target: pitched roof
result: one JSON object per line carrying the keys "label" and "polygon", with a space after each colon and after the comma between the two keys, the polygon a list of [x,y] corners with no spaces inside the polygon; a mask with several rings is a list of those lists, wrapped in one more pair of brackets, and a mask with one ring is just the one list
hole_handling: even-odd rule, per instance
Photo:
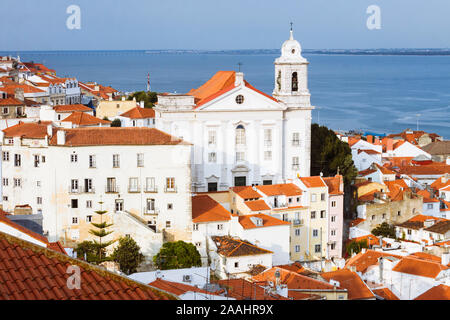
{"label": "pitched roof", "polygon": [[125,112],[120,115],[120,116],[125,117],[132,119],[155,118],[155,112],[153,108],[142,108],[138,106]]}
{"label": "pitched roof", "polygon": [[21,232],[22,233],[26,234],[31,237],[43,243],[48,245],[50,244],[47,238],[42,235],[39,234],[30,230],[30,229],[23,227],[23,226],[16,223],[9,219],[8,218],[8,214],[2,210],[0,208],[0,223],[3,223]]}
{"label": "pitched roof", "polygon": [[450,176],[443,175],[435,180],[430,186],[430,187],[436,189],[434,190],[439,190],[448,186],[450,186]]}
{"label": "pitched roof", "polygon": [[450,154],[450,140],[447,140],[443,141],[436,141],[422,147],[422,151],[423,150],[428,153],[434,155],[441,155]]}
{"label": "pitched roof", "polygon": [[265,201],[261,199],[262,200],[257,200],[245,201],[244,205],[245,204],[251,211],[261,211],[270,210],[270,208],[266,203]]}
{"label": "pitched roof", "polygon": [[81,111],[82,112],[88,112],[93,111],[92,109],[82,104],[71,104],[67,105],[58,105],[53,107],[53,109],[57,112],[61,113]]}
{"label": "pitched roof", "polygon": [[366,176],[371,174],[377,172],[377,170],[368,168],[368,169],[363,170],[358,172],[358,175],[361,176]]}
{"label": "pitched roof", "polygon": [[1,99],[0,100],[0,106],[21,106],[25,105],[25,102],[20,100],[13,97],[7,97],[9,98]]}
{"label": "pitched roof", "polygon": [[[290,225],[290,222],[284,221],[268,215],[264,214],[253,214],[251,215],[245,215],[239,216],[239,222],[244,229],[251,229],[268,227],[275,226]],[[258,218],[262,220],[262,225],[256,225],[252,219],[252,217],[254,218]]]}
{"label": "pitched roof", "polygon": [[217,202],[208,195],[197,195],[192,197],[192,221],[195,223],[207,222],[218,221],[226,221],[231,220],[231,216],[230,212]]}
{"label": "pitched roof", "polygon": [[326,184],[328,187],[328,193],[331,195],[335,195],[344,194],[343,189],[341,192],[341,188],[340,188],[343,181],[343,179],[342,175],[337,175],[334,177],[324,177],[323,179]]}
{"label": "pitched roof", "polygon": [[33,122],[28,123],[23,122],[19,122],[19,123],[3,130],[5,137],[20,137],[27,138],[44,139],[47,134],[47,125],[52,123],[43,121],[39,123]]}
{"label": "pitched roof", "polygon": [[356,267],[356,271],[364,273],[367,269],[369,267],[373,265],[377,265],[379,257],[392,257],[397,259],[401,259],[402,257],[397,255],[376,251],[368,249],[366,252],[361,252],[347,260],[345,267],[348,268],[352,267]]}
{"label": "pitched roof", "polygon": [[45,93],[45,91],[33,86],[27,84],[9,83],[5,83],[4,82],[3,87],[0,87],[0,91],[6,92],[10,95],[14,95],[16,89],[23,89],[24,93]]}
{"label": "pitched roof", "polygon": [[[105,145],[188,145],[188,143],[180,139],[154,128],[132,127],[128,128],[116,127],[92,127],[90,128],[57,129],[66,131],[65,146],[82,146]],[[57,135],[55,133],[49,143],[51,145],[57,145]]]}
{"label": "pitched roof", "polygon": [[389,168],[382,166],[381,166],[376,163],[374,163],[377,168],[381,171],[381,173],[386,175],[387,174],[396,174],[396,172],[389,169]]}
{"label": "pitched roof", "polygon": [[261,197],[263,196],[253,189],[253,187],[249,186],[239,186],[235,187],[232,187],[231,190],[245,200],[248,199],[256,199],[263,198]]}
{"label": "pitched roof", "polygon": [[441,284],[437,286],[435,286],[417,297],[413,300],[450,300],[450,286],[444,285],[445,284]]}
{"label": "pitched roof", "polygon": [[381,152],[376,151],[372,149],[358,149],[358,154],[361,154],[359,153],[364,152],[370,155],[382,154],[381,153]]}
{"label": "pitched roof", "polygon": [[260,185],[256,186],[257,189],[263,193],[268,196],[283,195],[290,197],[288,196],[297,196],[302,194],[302,192],[300,188],[294,184],[292,183],[287,183],[285,184],[264,185]]}
{"label": "pitched roof", "polygon": [[222,255],[228,257],[234,257],[254,255],[267,254],[271,254],[274,252],[264,249],[260,248],[254,245],[247,241],[236,238],[233,238],[229,236],[214,236],[210,238],[215,242],[217,248],[217,252]]}
{"label": "pitched roof", "polygon": [[305,184],[305,186],[309,188],[313,188],[326,187],[326,185],[323,181],[320,176],[311,176],[309,177],[299,177],[301,181]]}
{"label": "pitched roof", "polygon": [[81,126],[90,126],[102,124],[109,124],[112,122],[111,121],[100,119],[87,113],[79,111],[75,112],[74,112],[62,121],[67,122],[71,122],[74,124]]}
{"label": "pitched roof", "polygon": [[321,277],[328,281],[334,280],[339,282],[339,287],[347,289],[348,293],[348,300],[369,299],[375,298],[374,294],[371,291],[358,275],[354,272],[347,269],[342,269],[334,271],[323,273],[322,272]]}
{"label": "pitched roof", "polygon": [[381,297],[385,300],[401,300],[388,288],[385,287],[383,288],[372,289],[372,292],[377,295]]}
{"label": "pitched roof", "polygon": [[211,294],[208,291],[189,285],[183,283],[170,281],[159,278],[152,282],[148,284],[148,285],[171,293],[178,296],[183,294],[187,292],[197,292],[207,294]]}
{"label": "pitched roof", "polygon": [[280,295],[267,292],[264,288],[255,283],[253,283],[244,279],[225,279],[223,280],[218,280],[217,283],[222,287],[226,288],[227,292],[227,296],[234,298],[237,300],[290,300]]}
{"label": "pitched roof", "polygon": [[432,278],[436,278],[443,270],[447,270],[449,267],[444,266],[437,262],[415,258],[411,256],[402,258],[392,270],[397,272],[411,274],[424,277]]}
{"label": "pitched roof", "polygon": [[[0,300],[159,300],[176,299],[176,297],[162,291],[121,276],[98,267],[57,252],[5,234],[0,232]],[[80,272],[80,289],[70,289],[67,285],[70,276],[75,273],[68,267],[78,267]]]}
{"label": "pitched roof", "polygon": [[415,165],[407,166],[403,166],[399,168],[399,172],[404,174],[411,175],[442,175],[446,173],[450,173],[450,165],[447,165],[443,163],[433,163],[431,164],[425,165],[421,165],[413,166]]}
{"label": "pitched roof", "polygon": [[450,220],[446,220],[444,221],[440,221],[433,224],[432,226],[425,228],[426,231],[436,233],[443,234],[445,235],[450,229]]}

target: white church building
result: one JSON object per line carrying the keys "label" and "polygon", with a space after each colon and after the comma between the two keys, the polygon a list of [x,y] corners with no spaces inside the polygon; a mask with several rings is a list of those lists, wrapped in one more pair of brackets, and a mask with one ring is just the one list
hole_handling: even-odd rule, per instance
{"label": "white church building", "polygon": [[194,192],[225,190],[234,186],[284,183],[298,176],[310,176],[311,111],[310,94],[308,89],[307,74],[308,61],[302,57],[300,43],[294,39],[292,29],[289,40],[284,41],[281,50],[281,56],[274,61],[274,90],[272,96],[264,93],[255,88],[246,81],[243,73],[232,71],[220,71],[200,87],[185,94],[158,94],[158,103],[155,109],[156,128],[194,144],[191,158],[192,188]]}

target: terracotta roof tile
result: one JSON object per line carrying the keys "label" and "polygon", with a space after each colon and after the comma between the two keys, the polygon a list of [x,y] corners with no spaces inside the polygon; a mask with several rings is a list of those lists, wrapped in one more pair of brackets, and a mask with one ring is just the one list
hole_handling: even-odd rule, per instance
{"label": "terracotta roof tile", "polygon": [[[253,214],[251,215],[245,215],[239,216],[239,222],[244,229],[248,229],[261,228],[275,226],[290,225],[290,223],[265,214]],[[262,225],[256,225],[252,219],[251,220],[252,217],[261,219],[262,223]]]}
{"label": "terracotta roof tile", "polygon": [[328,187],[328,193],[332,195],[337,195],[342,194],[345,192],[344,191],[341,187],[341,186],[343,183],[343,178],[341,175],[337,175],[334,177],[327,177],[323,178],[324,181]]}
{"label": "terracotta roof tile", "polygon": [[135,119],[154,118],[155,116],[155,112],[153,108],[142,108],[138,106],[134,108],[129,110],[119,116],[126,117],[131,119]]}
{"label": "terracotta roof tile", "polygon": [[112,122],[106,120],[100,119],[85,112],[77,111],[76,111],[63,120],[65,122],[71,122],[74,124],[81,126],[90,126],[102,124],[109,124]]}
{"label": "terracotta roof tile", "polygon": [[7,97],[9,98],[1,99],[0,100],[0,106],[24,106],[25,104],[25,102],[17,99],[13,97]]}
{"label": "terracotta roof tile", "polygon": [[53,107],[54,110],[59,113],[74,112],[78,111],[83,112],[89,112],[94,110],[82,104],[70,104],[68,105],[58,105]]}
{"label": "terracotta roof tile", "polygon": [[[197,292],[201,293],[210,294],[211,293],[207,291],[193,286],[182,283],[164,280],[165,279],[156,279],[156,280],[148,284],[148,285],[171,293],[178,296],[183,294],[187,292]],[[138,294],[141,295],[145,295],[145,291],[139,290]]]}
{"label": "terracotta roof tile", "polygon": [[381,297],[385,300],[400,300],[390,289],[386,288],[378,288],[376,289],[372,289],[372,292],[377,295]]}
{"label": "terracotta roof tile", "polygon": [[251,282],[244,279],[225,279],[217,281],[218,284],[223,287],[227,289],[227,296],[234,298],[237,300],[287,300],[289,299],[277,294],[273,294],[268,292],[262,287],[257,284]]}
{"label": "terracotta roof tile", "polygon": [[432,278],[436,278],[443,270],[447,270],[449,267],[444,266],[439,263],[428,260],[419,259],[409,256],[404,258],[391,270],[397,272],[411,274],[424,277]]}
{"label": "terracotta roof tile", "polygon": [[365,272],[369,266],[376,265],[378,264],[378,259],[381,257],[392,257],[397,259],[401,259],[402,257],[397,255],[376,251],[368,249],[366,252],[361,252],[354,256],[348,259],[345,266],[346,268],[355,267],[357,272]]}
{"label": "terracotta roof tile", "polygon": [[263,211],[270,210],[270,208],[263,199],[259,200],[245,201],[244,205],[245,204],[251,211]]}
{"label": "terracotta roof tile", "polygon": [[299,177],[302,182],[309,188],[315,188],[326,187],[326,185],[320,176],[313,176],[309,177]]}
{"label": "terracotta roof tile", "polygon": [[339,287],[347,289],[348,293],[348,300],[370,299],[374,299],[375,297],[371,290],[367,286],[356,273],[351,271],[347,269],[343,269],[339,270],[320,274],[326,281],[334,280],[339,282]]}
{"label": "terracotta roof tile", "polygon": [[240,186],[236,187],[232,187],[231,190],[239,196],[245,200],[248,199],[256,199],[263,198],[261,197],[263,196],[253,189],[253,187],[249,186]]}
{"label": "terracotta roof tile", "polygon": [[417,297],[413,300],[450,300],[450,286],[444,285],[445,284],[441,284],[437,286],[435,286]]}
{"label": "terracotta roof tile", "polygon": [[260,248],[254,245],[247,241],[232,237],[228,236],[213,236],[212,239],[215,243],[217,247],[217,252],[222,255],[228,257],[233,257],[254,255],[267,254],[271,254],[274,252],[264,249]]}
{"label": "terracotta roof tile", "polygon": [[192,197],[192,221],[195,223],[209,222],[218,221],[227,221],[231,220],[231,216],[230,212],[217,202],[208,195],[198,195]]}
{"label": "terracotta roof tile", "polygon": [[[182,139],[176,138],[166,133],[154,128],[139,128],[135,127],[131,128],[113,127],[93,127],[90,128],[57,129],[66,131],[65,146],[81,146],[104,145],[177,145],[182,144],[187,145],[188,143],[183,141]],[[57,139],[55,133],[49,143],[51,145],[57,145]]]}
{"label": "terracotta roof tile", "polygon": [[41,123],[34,123],[36,122],[28,123],[20,122],[16,125],[10,127],[3,130],[5,137],[18,137],[29,138],[44,139],[47,135],[47,125],[52,123],[50,122],[46,122],[42,121]]}
{"label": "terracotta roof tile", "polygon": [[[176,297],[152,287],[144,285],[127,278],[105,270],[99,267],[91,265],[83,261],[77,260],[62,254],[19,239],[0,232],[0,277],[8,280],[0,282],[0,300],[104,300],[142,299],[149,300],[159,300],[176,299]],[[67,290],[67,280],[70,275],[67,271],[69,266],[76,266],[80,268],[81,282],[80,289]],[[18,257],[22,257],[23,266],[17,269],[12,262],[16,261]],[[139,288],[143,292],[140,297],[136,292]],[[121,284],[119,291],[114,284]]]}
{"label": "terracotta roof tile", "polygon": [[256,188],[263,193],[268,196],[283,195],[290,197],[288,196],[298,196],[302,194],[302,192],[300,188],[294,184],[292,183],[289,183],[285,184],[264,185],[260,185],[256,186]]}

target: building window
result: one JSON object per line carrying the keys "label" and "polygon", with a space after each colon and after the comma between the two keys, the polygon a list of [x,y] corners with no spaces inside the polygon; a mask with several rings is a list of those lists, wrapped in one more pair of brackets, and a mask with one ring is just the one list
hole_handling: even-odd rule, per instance
{"label": "building window", "polygon": [[336,201],[332,201],[331,204],[332,207],[336,207]]}
{"label": "building window", "polygon": [[193,231],[198,231],[199,227],[199,224],[193,224]]}
{"label": "building window", "polygon": [[76,179],[72,179],[71,182],[71,190],[72,194],[74,192],[78,192],[78,180]]}
{"label": "building window", "polygon": [[170,228],[171,226],[171,221],[166,221],[166,228]]}
{"label": "building window", "polygon": [[245,153],[243,152],[236,152],[236,161],[244,161],[245,159]]}
{"label": "building window", "polygon": [[3,201],[8,201],[8,196],[3,196]]}
{"label": "building window", "polygon": [[326,212],[327,211],[323,210],[320,212],[321,218],[326,218]]}
{"label": "building window", "polygon": [[334,236],[336,235],[336,230],[334,229],[331,230],[331,235]]}
{"label": "building window", "polygon": [[433,204],[427,204],[427,209],[433,209]]}
{"label": "building window", "polygon": [[129,192],[139,192],[139,182],[137,177],[133,177],[129,178]]}
{"label": "building window", "polygon": [[8,178],[2,178],[2,182],[3,186],[8,186],[9,183]]}
{"label": "building window", "polygon": [[335,222],[336,220],[336,216],[331,216],[331,222]]}
{"label": "building window", "polygon": [[9,161],[9,152],[7,151],[3,151],[2,155],[3,161]]}
{"label": "building window", "polygon": [[326,200],[326,196],[325,193],[321,193],[321,201],[325,201]]}
{"label": "building window", "polygon": [[209,182],[208,185],[208,192],[213,192],[217,191],[218,187],[218,186],[217,182]]}
{"label": "building window", "polygon": [[214,152],[212,152],[208,154],[208,162],[213,163],[217,162],[216,161],[216,153]]}
{"label": "building window", "polygon": [[86,208],[92,208],[92,200],[87,200],[86,203]]}
{"label": "building window", "polygon": [[113,192],[118,192],[118,186],[116,184],[116,178],[112,177],[111,178],[107,178],[106,192],[112,193]]}
{"label": "building window", "polygon": [[237,262],[235,262],[234,265],[235,268],[238,268],[239,267],[239,263]]}
{"label": "building window", "polygon": [[92,222],[92,215],[87,215],[86,218],[86,222]]}
{"label": "building window", "polygon": [[71,208],[78,208],[78,199],[71,199]]}
{"label": "building window", "polygon": [[137,167],[144,167],[144,154],[142,153],[138,153],[137,156]]}
{"label": "building window", "polygon": [[397,214],[399,216],[401,216],[401,211],[398,211]]}
{"label": "building window", "polygon": [[374,215],[372,215],[371,220],[375,220],[376,216]]}
{"label": "building window", "polygon": [[295,252],[300,252],[300,245],[295,245]]}
{"label": "building window", "polygon": [[295,236],[300,236],[300,230],[302,229],[298,228],[296,229],[295,230]]}
{"label": "building window", "polygon": [[38,155],[34,155],[34,167],[39,167],[40,160],[40,156]]}
{"label": "building window", "polygon": [[292,170],[299,170],[299,157],[295,156],[296,157],[292,157]]}
{"label": "building window", "polygon": [[313,229],[313,237],[318,237],[318,229]]}
{"label": "building window", "polygon": [[292,146],[299,146],[300,144],[300,139],[299,134],[298,132],[294,132],[292,138]]}
{"label": "building window", "polygon": [[336,248],[336,244],[334,241],[332,244],[331,242],[330,248],[331,250],[335,250]]}
{"label": "building window", "polygon": [[293,72],[292,75],[292,90],[293,92],[297,92],[298,90],[298,77],[297,72]]}
{"label": "building window", "polygon": [[95,155],[89,155],[89,168],[96,168],[96,162]]}
{"label": "building window", "polygon": [[41,156],[41,162],[44,163],[46,162],[46,157],[45,156]]}
{"label": "building window", "polygon": [[19,178],[14,178],[14,187],[21,187],[21,179]]}
{"label": "building window", "polygon": [[272,160],[272,151],[264,151],[264,160],[268,161]]}
{"label": "building window", "polygon": [[320,244],[316,244],[315,247],[315,253],[320,253],[321,251],[321,245]]}
{"label": "building window", "polygon": [[216,131],[211,130],[209,131],[208,132],[208,145],[216,145]]}
{"label": "building window", "polygon": [[311,219],[315,219],[316,217],[316,212],[315,211],[311,211]]}
{"label": "building window", "polygon": [[118,154],[113,154],[113,168],[119,168],[120,166],[120,155]]}
{"label": "building window", "polygon": [[146,211],[149,213],[151,213],[155,211],[155,199],[151,198],[150,198],[146,200]]}
{"label": "building window", "polygon": [[72,224],[78,224],[78,217],[72,217]]}
{"label": "building window", "polygon": [[15,154],[14,161],[14,166],[16,167],[20,167],[21,165],[21,155],[19,154]]}
{"label": "building window", "polygon": [[242,104],[244,101],[244,96],[242,95],[237,95],[235,99],[236,103],[238,104]]}
{"label": "building window", "polygon": [[37,203],[38,205],[42,204],[42,197],[37,197]]}
{"label": "building window", "polygon": [[74,163],[78,162],[78,155],[76,154],[71,154],[71,162]]}
{"label": "building window", "polygon": [[201,242],[196,242],[195,245],[198,249],[199,248],[201,247]]}
{"label": "building window", "polygon": [[272,129],[264,129],[264,146],[268,147],[272,146]]}
{"label": "building window", "polygon": [[172,203],[168,203],[167,205],[167,209],[170,210],[174,209],[173,208],[173,204]]}
{"label": "building window", "polygon": [[8,107],[4,107],[3,110],[3,114],[8,114],[9,112],[9,108]]}
{"label": "building window", "polygon": [[238,125],[236,128],[236,145],[244,145],[246,144],[246,140],[245,129],[243,126],[244,125]]}
{"label": "building window", "polygon": [[150,192],[155,191],[156,191],[155,184],[155,178],[153,177],[147,177],[146,180],[146,191]]}
{"label": "building window", "polygon": [[170,178],[166,178],[166,191],[170,192],[174,192],[175,190],[175,178],[173,177],[168,177]]}

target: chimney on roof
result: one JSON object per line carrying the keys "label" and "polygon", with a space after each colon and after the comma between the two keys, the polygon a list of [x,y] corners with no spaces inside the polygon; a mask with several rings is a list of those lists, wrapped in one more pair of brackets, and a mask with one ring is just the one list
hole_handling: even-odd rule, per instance
{"label": "chimney on roof", "polygon": [[47,134],[50,138],[52,135],[52,125],[50,124],[48,125],[47,126]]}
{"label": "chimney on roof", "polygon": [[24,101],[24,92],[23,88],[17,88],[15,89],[15,93],[14,97],[19,100]]}
{"label": "chimney on roof", "polygon": [[122,96],[121,100],[124,101],[125,101],[125,96]]}
{"label": "chimney on roof", "polygon": [[235,75],[235,86],[239,86],[244,84],[244,74],[241,72],[236,72]]}
{"label": "chimney on roof", "polygon": [[140,101],[139,106],[142,108],[144,108],[144,101]]}
{"label": "chimney on roof", "polygon": [[450,253],[448,249],[442,253],[441,260],[441,264],[445,266],[449,265],[450,263]]}
{"label": "chimney on roof", "polygon": [[66,134],[65,130],[58,130],[57,133],[57,145],[65,145],[66,135]]}
{"label": "chimney on roof", "polygon": [[392,138],[387,138],[386,141],[386,150],[387,152],[392,151],[393,151],[393,146],[394,142]]}
{"label": "chimney on roof", "polygon": [[372,144],[373,144],[373,139],[375,138],[371,135],[367,135],[366,137],[367,141],[368,142]]}

